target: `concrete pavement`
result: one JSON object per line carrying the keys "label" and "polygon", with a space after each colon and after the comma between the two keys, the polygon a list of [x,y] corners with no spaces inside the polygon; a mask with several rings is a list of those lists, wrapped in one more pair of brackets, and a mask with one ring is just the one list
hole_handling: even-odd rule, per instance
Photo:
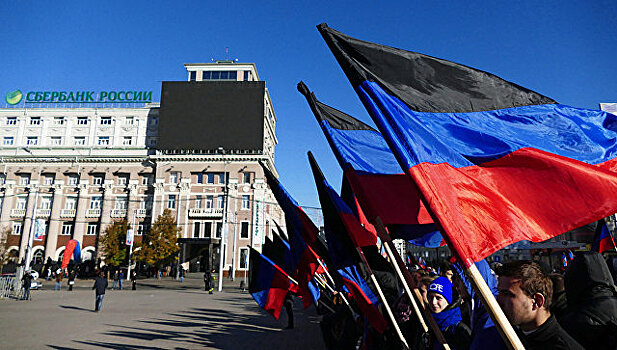
{"label": "concrete pavement", "polygon": [[44,290],[32,291],[33,301],[0,300],[0,349],[100,349],[104,348],[115,349],[283,349],[287,348],[308,349],[325,349],[319,326],[320,317],[316,315],[314,307],[302,311],[300,300],[296,300],[295,314],[296,328],[291,330],[283,330],[287,323],[284,309],[278,321],[259,308],[247,292],[243,292],[236,286],[239,281],[226,281],[224,292],[210,295],[203,290],[203,284],[199,275],[188,276],[184,283],[170,279],[154,280],[138,280],[137,291],[130,290],[130,283],[125,283],[125,290],[108,290],[104,299],[102,311],[97,313],[93,312],[94,302],[93,281],[78,281],[72,292],[67,291],[65,282],[62,292],[53,291],[53,281],[44,282]]}

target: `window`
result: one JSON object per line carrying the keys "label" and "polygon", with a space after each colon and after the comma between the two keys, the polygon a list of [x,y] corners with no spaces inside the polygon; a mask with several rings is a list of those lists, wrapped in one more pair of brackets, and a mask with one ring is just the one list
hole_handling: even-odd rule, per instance
{"label": "window", "polygon": [[197,173],[196,176],[196,183],[199,184],[203,184],[203,173]]}
{"label": "window", "polygon": [[53,146],[58,146],[62,145],[62,137],[58,136],[52,136],[50,139],[52,147]]}
{"label": "window", "polygon": [[125,125],[134,125],[134,117],[130,116],[127,116],[125,119]]}
{"label": "window", "polygon": [[43,197],[42,196],[41,201],[40,209],[51,209],[52,200],[51,197]]}
{"label": "window", "polygon": [[17,196],[16,209],[26,209],[27,197],[23,196],[19,196],[18,198]]}
{"label": "window", "polygon": [[68,177],[67,184],[71,186],[77,186],[77,185],[79,181],[79,175],[75,174],[69,174]]}
{"label": "window", "polygon": [[108,136],[99,136],[98,139],[97,144],[100,146],[106,146],[110,144],[110,137]]}
{"label": "window", "polygon": [[240,248],[240,261],[239,268],[242,269],[247,269],[248,267],[248,261],[249,249],[247,248]]}
{"label": "window", "polygon": [[237,80],[237,71],[203,71],[202,74],[202,79],[205,80]]}
{"label": "window", "polygon": [[115,209],[124,210],[126,210],[127,209],[128,199],[126,196],[120,196],[122,197],[117,197],[115,201]]}
{"label": "window", "polygon": [[95,197],[91,197],[90,204],[90,209],[99,209],[101,208],[102,198],[101,196],[93,196]]}
{"label": "window", "polygon": [[215,238],[221,238],[222,228],[222,222],[218,222],[216,223],[215,232]]}
{"label": "window", "polygon": [[6,181],[6,174],[0,174],[0,185],[4,185]]}
{"label": "window", "polygon": [[175,209],[176,205],[176,195],[169,195],[168,198],[167,208],[171,209]]}
{"label": "window", "polygon": [[224,209],[225,201],[225,196],[223,195],[219,195],[217,199],[217,208],[220,209]]}
{"label": "window", "polygon": [[190,74],[189,81],[196,81],[196,71],[191,71]]}
{"label": "window", "polygon": [[53,185],[55,179],[55,175],[53,174],[44,174],[43,177],[43,185],[49,186]]}
{"label": "window", "polygon": [[125,186],[128,184],[129,180],[129,175],[127,174],[119,174],[117,180],[117,184],[120,186]]}
{"label": "window", "polygon": [[33,125],[41,125],[41,118],[39,117],[31,117],[30,119],[30,123],[28,124]]}
{"label": "window", "polygon": [[30,174],[20,174],[19,177],[19,185],[21,186],[25,186],[29,185],[30,181]]}
{"label": "window", "polygon": [[150,227],[148,223],[142,223],[144,222],[137,224],[137,228],[136,235],[142,235],[146,234],[149,230]]}
{"label": "window", "polygon": [[156,137],[147,137],[147,146],[150,147],[155,147],[157,142]]}
{"label": "window", "polygon": [[195,238],[199,238],[200,234],[200,222],[196,221],[195,223],[194,221],[194,230],[193,237]]}
{"label": "window", "polygon": [[88,225],[86,235],[96,235],[98,231],[98,224],[96,223],[88,223]]}
{"label": "window", "polygon": [[3,137],[3,145],[8,146],[13,145],[14,143],[14,137],[10,136],[7,136]]}
{"label": "window", "polygon": [[249,223],[248,221],[245,221],[241,222],[240,238],[243,239],[248,239],[249,237]]}
{"label": "window", "polygon": [[152,185],[153,181],[153,175],[149,174],[147,174],[142,176],[142,185]]}
{"label": "window", "polygon": [[132,144],[133,137],[129,136],[124,136],[122,141],[122,145],[127,146],[133,145]]}
{"label": "window", "polygon": [[93,185],[102,185],[104,180],[104,175],[102,174],[95,174],[97,175],[93,175]]}
{"label": "window", "polygon": [[146,197],[145,196],[144,201],[140,202],[140,209],[152,210],[153,198],[151,197]]}
{"label": "window", "polygon": [[77,125],[88,125],[88,118],[86,117],[77,117]]}
{"label": "window", "polygon": [[197,209],[201,208],[202,197],[201,195],[197,195],[195,199],[195,208],[197,208]]}
{"label": "window", "polygon": [[86,137],[82,136],[77,136],[73,138],[73,144],[76,145],[85,145],[86,143]]}
{"label": "window", "polygon": [[64,125],[65,123],[65,118],[63,117],[54,117],[53,121],[54,125]]}
{"label": "window", "polygon": [[203,222],[203,236],[206,238],[210,238],[212,234],[212,222]]}
{"label": "window", "polygon": [[100,120],[100,125],[111,125],[112,123],[112,118],[110,117],[101,117]]}
{"label": "window", "polygon": [[21,235],[22,233],[23,226],[23,222],[13,222],[12,230],[12,234],[15,235]]}
{"label": "window", "polygon": [[6,125],[16,125],[17,123],[17,118],[15,117],[7,117],[6,121]]}
{"label": "window", "polygon": [[76,209],[77,198],[73,197],[67,197],[66,200],[65,205],[65,209],[72,210]]}
{"label": "window", "polygon": [[177,172],[171,172],[170,175],[170,183],[175,184],[179,183],[178,182],[179,173]]}
{"label": "window", "polygon": [[250,195],[242,195],[242,209],[250,209]]}
{"label": "window", "polygon": [[63,222],[62,226],[61,235],[72,235],[73,231],[73,226],[72,222]]}
{"label": "window", "polygon": [[245,172],[242,174],[243,178],[242,179],[243,183],[248,184],[252,183],[251,182],[252,173],[250,172]]}
{"label": "window", "polygon": [[208,195],[206,196],[205,207],[207,209],[212,209],[213,207],[214,196],[212,195]]}
{"label": "window", "polygon": [[251,72],[249,71],[244,71],[244,81],[250,81],[251,79]]}
{"label": "window", "polygon": [[26,145],[38,145],[38,137],[34,136],[28,136],[26,140]]}
{"label": "window", "polygon": [[218,183],[220,184],[224,184],[225,182],[225,173],[218,173]]}
{"label": "window", "polygon": [[218,180],[218,184],[224,184],[225,182],[225,173],[221,172],[207,172],[206,175],[207,179],[206,179],[208,184],[213,184],[217,183],[214,181]]}

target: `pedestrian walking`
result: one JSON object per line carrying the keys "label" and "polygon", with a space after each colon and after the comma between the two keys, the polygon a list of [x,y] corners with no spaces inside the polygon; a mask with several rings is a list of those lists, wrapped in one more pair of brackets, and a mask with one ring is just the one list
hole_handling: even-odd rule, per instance
{"label": "pedestrian walking", "polygon": [[111,289],[114,290],[118,285],[118,274],[116,270],[114,269],[112,269],[111,272],[112,276],[112,280],[113,280]]}
{"label": "pedestrian walking", "polygon": [[122,290],[123,288],[124,273],[122,269],[118,271],[118,284],[119,290]]}
{"label": "pedestrian walking", "polygon": [[55,290],[61,290],[61,286],[63,278],[63,273],[62,269],[58,269],[56,272],[56,283],[54,289]]}
{"label": "pedestrian walking", "polygon": [[132,286],[132,290],[136,290],[136,272],[134,271],[131,272],[131,276],[130,279],[131,277]]}
{"label": "pedestrian walking", "polygon": [[26,271],[23,277],[22,278],[22,283],[24,291],[23,295],[22,300],[29,300],[30,298],[30,289],[32,281],[32,274],[31,276],[30,271]]}
{"label": "pedestrian walking", "polygon": [[182,283],[184,282],[184,278],[185,272],[184,268],[181,268],[179,272],[179,274],[180,282]]}
{"label": "pedestrian walking", "polygon": [[210,270],[206,270],[204,274],[204,282],[205,288],[204,290],[209,292],[209,294],[213,294],[213,279],[214,279]]}
{"label": "pedestrian walking", "polygon": [[71,271],[69,274],[68,281],[68,290],[71,291],[73,290],[73,286],[75,282],[75,271]]}
{"label": "pedestrian walking", "polygon": [[97,277],[93,286],[92,289],[95,290],[95,307],[94,311],[97,312],[101,310],[104,296],[105,295],[105,291],[108,285],[108,281],[107,280],[102,272],[99,272],[98,277]]}

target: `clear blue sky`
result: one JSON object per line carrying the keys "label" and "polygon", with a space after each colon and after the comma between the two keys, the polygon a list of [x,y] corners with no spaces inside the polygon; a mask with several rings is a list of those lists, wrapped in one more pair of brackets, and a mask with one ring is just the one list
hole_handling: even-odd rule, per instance
{"label": "clear blue sky", "polygon": [[315,28],[321,22],[355,37],[451,60],[488,71],[553,98],[561,103],[586,108],[597,108],[599,102],[617,102],[617,1],[403,1],[393,2],[361,1],[292,1],[267,2],[257,1],[168,1],[1,1],[0,6],[0,67],[0,96],[11,90],[84,90],[121,89],[152,90],[159,101],[161,81],[187,80],[183,63],[209,62],[211,58],[224,60],[226,46],[230,51],[229,58],[256,63],[260,78],[267,81],[278,120],[277,133],[276,163],[282,182],[301,205],[319,206],[305,152],[312,149],[330,182],[338,189],[342,173],[304,99],[296,90],[296,83],[303,79],[322,101],[372,124],[351,87]]}

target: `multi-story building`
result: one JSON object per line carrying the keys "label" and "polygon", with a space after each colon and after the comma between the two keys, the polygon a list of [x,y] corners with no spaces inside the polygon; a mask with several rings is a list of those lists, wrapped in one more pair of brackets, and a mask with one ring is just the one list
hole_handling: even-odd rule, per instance
{"label": "multi-story building", "polygon": [[[29,102],[0,110],[0,231],[8,233],[8,253],[20,260],[26,256],[29,237],[44,225],[44,235],[34,241],[31,256],[36,260],[61,260],[66,242],[73,238],[82,245],[82,259],[91,260],[99,257],[98,240],[113,220],[126,219],[136,227],[136,243],[165,209],[171,209],[181,230],[181,262],[190,262],[192,270],[217,267],[223,231],[228,235],[224,265],[227,272],[230,267],[239,275],[248,268],[248,246],[260,247],[273,222],[283,223],[282,214],[265,183],[260,161],[274,171],[274,148],[277,143],[275,132],[276,119],[269,94],[265,88],[263,111],[258,111],[263,118],[262,146],[257,149],[226,149],[220,146],[214,149],[162,150],[157,147],[161,106],[157,103],[147,103],[135,106],[80,103],[70,107],[65,103]],[[185,64],[190,80],[245,81],[259,81],[255,65],[224,61],[205,64]]]}

